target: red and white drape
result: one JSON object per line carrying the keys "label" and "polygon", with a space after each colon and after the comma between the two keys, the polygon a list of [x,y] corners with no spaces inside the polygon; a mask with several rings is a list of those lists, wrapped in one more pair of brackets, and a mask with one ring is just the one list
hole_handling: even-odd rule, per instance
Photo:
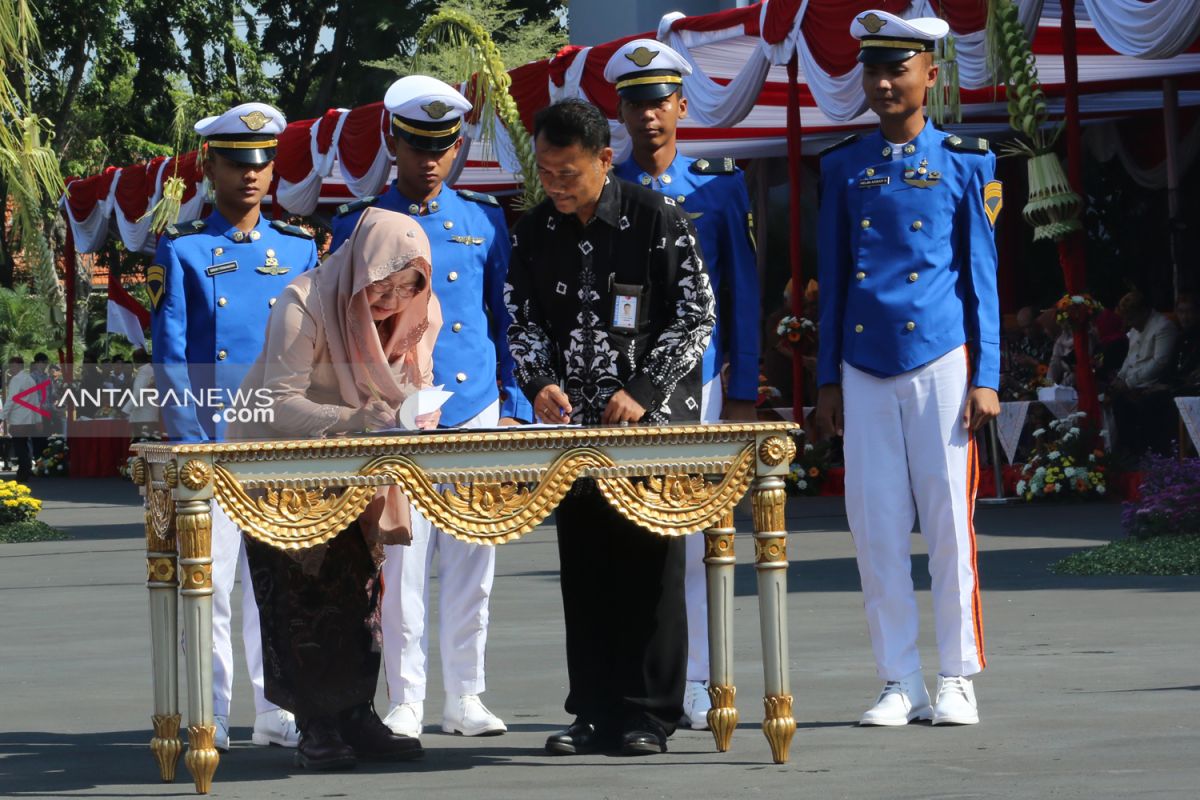
{"label": "red and white drape", "polygon": [[[656,31],[636,35],[656,38],[685,54],[695,69],[683,84],[690,111],[680,130],[681,147],[688,155],[751,158],[785,154],[787,83],[785,65],[796,55],[800,73],[799,102],[805,154],[815,152],[850,129],[873,125],[860,85],[857,45],[848,32],[852,17],[874,7],[907,17],[941,15],[956,37],[964,123],[955,129],[979,136],[1008,127],[1003,87],[994,91],[985,56],[986,4],[979,0],[771,0],[751,6],[695,17],[665,15]],[[1082,119],[1102,121],[1161,110],[1161,78],[1176,77],[1181,106],[1200,106],[1200,0],[1079,0],[1078,47]],[[280,135],[273,202],[289,212],[303,214],[385,189],[394,168],[385,144],[389,120],[380,102],[353,109],[331,109],[319,118],[294,122]],[[177,172],[188,184],[181,218],[200,216],[205,192],[193,153],[177,159],[157,159],[70,182],[63,204],[80,252],[99,250],[116,220],[118,234],[132,251],[152,252],[154,245],[145,213],[160,196],[164,180]],[[569,46],[552,58],[511,69],[511,93],[528,128],[535,110],[563,97],[581,97],[599,106],[610,117],[617,159],[629,154],[629,139],[616,118],[617,94],[602,76],[607,59],[630,37],[592,47]],[[494,142],[481,141],[479,120],[470,120],[464,131],[468,141],[450,176],[454,184],[491,192],[513,189],[518,168],[511,143],[500,125]],[[1052,115],[1061,115],[1064,74],[1057,0],[1017,0],[1020,18],[1030,35]]]}

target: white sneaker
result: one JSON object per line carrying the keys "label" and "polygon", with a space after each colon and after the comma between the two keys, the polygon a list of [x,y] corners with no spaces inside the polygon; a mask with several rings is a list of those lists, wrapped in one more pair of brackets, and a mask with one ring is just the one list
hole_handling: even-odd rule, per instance
{"label": "white sneaker", "polygon": [[874,706],[864,713],[859,722],[859,726],[903,726],[914,720],[929,720],[932,715],[929,695],[919,669],[898,681],[887,681]]}
{"label": "white sneaker", "polygon": [[293,714],[283,709],[277,708],[257,715],[252,736],[253,744],[262,746],[275,745],[287,748],[297,748],[299,740],[299,734]]}
{"label": "white sneaker", "polygon": [[961,676],[938,676],[936,701],[934,707],[932,720],[934,725],[972,725],[979,723],[979,717],[973,684],[970,678]]}
{"label": "white sneaker", "polygon": [[398,735],[419,739],[423,729],[423,701],[408,703],[393,704],[384,722],[392,732]]}
{"label": "white sneaker", "polygon": [[227,716],[218,715],[214,715],[215,734],[214,739],[214,746],[220,752],[228,752],[230,748],[229,724]]}
{"label": "white sneaker", "polygon": [[707,730],[709,726],[707,722],[707,713],[711,707],[711,700],[707,688],[707,681],[687,681],[684,697],[683,708],[683,716],[689,726],[695,730]]}
{"label": "white sneaker", "polygon": [[462,695],[455,697],[447,697],[444,709],[442,728],[444,732],[473,736],[499,735],[508,731],[505,723],[485,706],[477,695]]}

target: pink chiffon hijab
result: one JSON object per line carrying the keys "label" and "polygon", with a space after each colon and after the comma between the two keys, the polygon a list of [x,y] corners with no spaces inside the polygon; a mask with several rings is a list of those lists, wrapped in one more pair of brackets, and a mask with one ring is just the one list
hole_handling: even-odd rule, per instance
{"label": "pink chiffon hijab", "polygon": [[[348,240],[315,271],[313,285],[316,309],[323,317],[325,335],[343,404],[357,409],[378,398],[397,410],[406,397],[429,383],[430,376],[423,373],[422,365],[430,364],[436,329],[430,337],[431,286],[430,243],[420,225],[407,215],[370,207],[363,213]],[[410,502],[398,486],[379,487],[378,491],[358,520],[364,537],[371,545],[408,543],[411,539]],[[395,315],[375,324],[366,293],[368,285],[405,269],[419,269],[424,277],[423,286]],[[440,327],[440,315],[434,302],[435,326]]]}

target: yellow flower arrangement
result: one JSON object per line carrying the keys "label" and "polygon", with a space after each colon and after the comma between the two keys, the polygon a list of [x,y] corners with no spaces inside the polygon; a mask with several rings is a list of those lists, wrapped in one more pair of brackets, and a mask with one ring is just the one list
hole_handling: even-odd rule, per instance
{"label": "yellow flower arrangement", "polygon": [[39,499],[32,497],[28,487],[15,481],[2,481],[0,485],[0,525],[16,522],[22,522],[35,519],[42,507],[42,503]]}

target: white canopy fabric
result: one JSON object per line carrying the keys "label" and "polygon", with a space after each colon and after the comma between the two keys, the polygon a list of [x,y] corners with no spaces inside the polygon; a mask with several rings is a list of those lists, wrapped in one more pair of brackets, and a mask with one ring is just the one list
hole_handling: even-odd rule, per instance
{"label": "white canopy fabric", "polygon": [[[954,130],[979,135],[1008,128],[1004,88],[994,89],[986,65],[983,4],[976,0],[770,0],[752,6],[695,17],[666,14],[656,32],[636,35],[656,37],[682,53],[694,66],[684,85],[690,112],[680,129],[680,148],[690,156],[777,157],[786,154],[787,64],[795,55],[799,68],[803,153],[815,153],[850,130],[874,125],[861,89],[855,42],[848,34],[849,21],[870,6],[908,17],[942,14],[955,35],[964,122]],[[1200,105],[1200,0],[1078,0],[1077,11],[1078,70],[1081,117],[1091,123],[1157,112],[1162,108],[1162,78],[1177,78],[1181,106]],[[388,119],[381,102],[353,109],[331,109],[318,119],[293,122],[280,137],[272,204],[287,213],[306,214],[384,189],[394,167],[384,142]],[[155,244],[143,212],[161,196],[163,180],[176,172],[188,182],[184,217],[200,215],[205,195],[193,153],[174,160],[107,170],[102,174],[71,182],[63,202],[78,252],[95,252],[114,231],[109,222],[115,216],[117,233],[131,251],[151,252]],[[512,93],[528,126],[536,109],[567,96],[587,99],[609,114],[618,160],[629,155],[629,139],[615,118],[616,94],[601,74],[612,52],[631,37],[592,47],[567,47],[551,59],[512,69]],[[451,180],[454,185],[499,193],[516,190],[520,166],[502,125],[494,142],[480,141],[478,123],[466,127],[467,140]],[[1052,116],[1062,116],[1065,79],[1058,0],[1018,0],[1019,18],[1030,35]],[[1102,138],[1093,145],[1098,153],[1120,155],[1113,142]],[[1196,147],[1187,143],[1183,155],[1195,155]]]}

